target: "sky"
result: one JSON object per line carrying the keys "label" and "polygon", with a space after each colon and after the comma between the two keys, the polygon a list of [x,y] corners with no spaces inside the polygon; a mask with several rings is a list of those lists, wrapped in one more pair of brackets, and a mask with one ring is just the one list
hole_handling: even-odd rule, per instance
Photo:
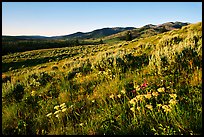
{"label": "sky", "polygon": [[2,35],[10,35],[14,36],[23,35],[30,35],[53,36],[66,35],[77,32],[89,32],[98,29],[109,27],[134,27],[138,28],[148,24],[152,24],[156,25],[168,22],[174,22],[176,21],[193,23],[202,22],[202,2],[2,2]]}

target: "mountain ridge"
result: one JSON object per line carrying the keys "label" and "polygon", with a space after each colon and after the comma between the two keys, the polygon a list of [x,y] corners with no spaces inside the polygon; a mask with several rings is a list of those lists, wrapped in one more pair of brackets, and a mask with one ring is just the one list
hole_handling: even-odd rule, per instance
{"label": "mountain ridge", "polygon": [[133,36],[134,38],[134,33],[136,30],[155,29],[162,30],[166,31],[175,29],[180,28],[183,26],[185,26],[191,24],[191,23],[184,22],[180,22],[176,21],[177,22],[168,22],[161,24],[156,25],[152,24],[148,24],[143,26],[143,27],[138,28],[134,27],[107,27],[99,29],[96,29],[92,31],[88,32],[77,32],[70,34],[66,35],[52,36],[48,37],[48,36],[35,35],[31,36],[24,35],[18,36],[2,35],[2,38],[8,38],[25,39],[85,39],[96,38],[100,38],[109,36],[120,33],[126,31],[131,31],[133,32]]}

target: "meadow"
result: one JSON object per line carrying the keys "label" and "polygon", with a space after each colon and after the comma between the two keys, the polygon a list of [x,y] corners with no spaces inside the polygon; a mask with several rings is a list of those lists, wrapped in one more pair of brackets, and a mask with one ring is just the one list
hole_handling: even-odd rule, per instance
{"label": "meadow", "polygon": [[107,43],[95,45],[82,45],[70,47],[43,49],[21,52],[12,53],[2,56],[2,133],[6,135],[202,135],[202,22],[191,24],[178,29],[145,37],[136,38],[131,41],[117,41],[117,39],[107,41]]}

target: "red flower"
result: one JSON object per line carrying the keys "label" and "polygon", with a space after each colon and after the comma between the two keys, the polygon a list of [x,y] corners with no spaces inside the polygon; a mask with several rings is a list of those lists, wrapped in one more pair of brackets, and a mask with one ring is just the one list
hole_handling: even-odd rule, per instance
{"label": "red flower", "polygon": [[146,88],[148,84],[146,80],[145,79],[143,84],[141,84],[140,88],[142,89]]}

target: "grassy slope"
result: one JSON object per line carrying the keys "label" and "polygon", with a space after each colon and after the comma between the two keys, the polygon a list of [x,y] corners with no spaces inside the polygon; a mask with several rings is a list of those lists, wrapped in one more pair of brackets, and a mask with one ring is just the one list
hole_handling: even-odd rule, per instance
{"label": "grassy slope", "polygon": [[[3,134],[166,134],[201,134],[202,128],[202,76],[202,23],[197,23],[179,29],[149,37],[137,39],[130,42],[123,42],[110,45],[106,44],[94,46],[80,46],[76,47],[44,50],[39,50],[7,55],[2,57],[4,77],[11,76],[11,82],[2,83],[2,130]],[[65,103],[66,107],[65,112],[59,112],[57,118],[55,114],[49,117],[45,116],[50,112],[55,113],[54,106]],[[143,88],[139,90],[138,86],[144,83],[148,83],[147,87]],[[165,92],[158,92],[158,89],[164,87]],[[178,97],[174,98],[175,94]]]}

